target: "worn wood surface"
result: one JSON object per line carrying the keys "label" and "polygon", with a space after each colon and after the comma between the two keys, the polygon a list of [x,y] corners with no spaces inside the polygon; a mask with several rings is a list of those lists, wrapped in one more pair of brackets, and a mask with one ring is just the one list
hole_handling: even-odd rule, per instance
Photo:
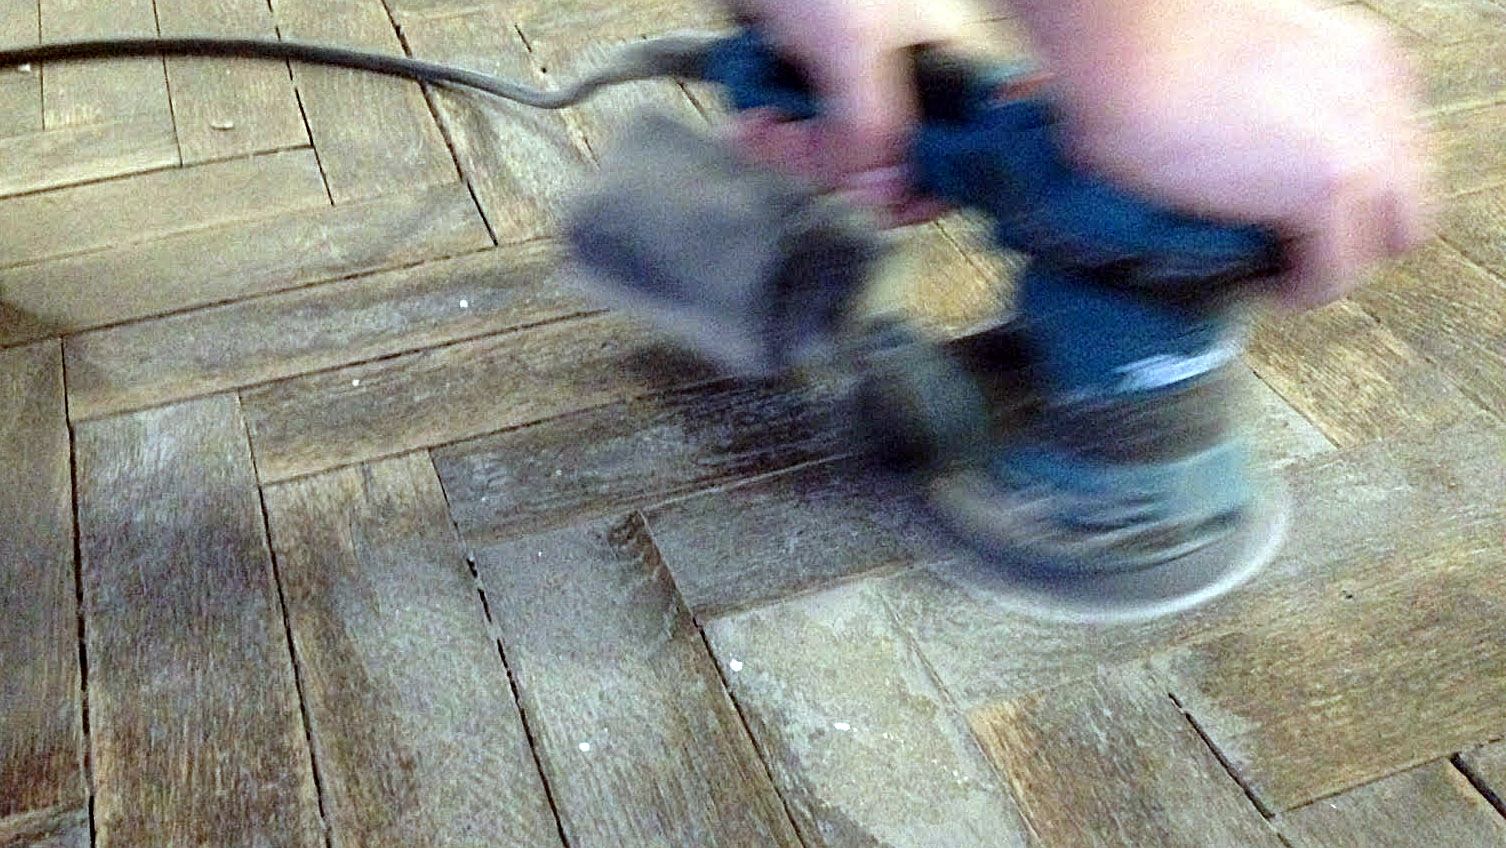
{"label": "worn wood surface", "polygon": [[1298,315],[1262,318],[1244,355],[1258,376],[1339,446],[1351,446],[1399,432],[1443,426],[1469,417],[1477,409],[1445,375],[1413,346],[1350,300]]}
{"label": "worn wood surface", "polygon": [[172,234],[329,203],[313,151],[299,150],[187,168],[160,170],[145,174],[0,200],[0,231],[6,234],[0,249],[0,266],[22,264],[149,240]]}
{"label": "worn wood surface", "polygon": [[537,425],[495,434],[434,450],[435,463],[451,497],[451,512],[462,532],[475,543],[495,541],[643,507],[683,495],[832,456],[847,448],[829,396],[816,387],[723,381],[585,410]]}
{"label": "worn wood surface", "polygon": [[[1414,51],[1415,59],[1421,70],[1425,84],[1425,101],[1428,108],[1441,111],[1473,109],[1506,101],[1506,43],[1498,38],[1443,45],[1428,45]],[[1506,27],[1502,27],[1502,35],[1506,35]]]}
{"label": "worn wood surface", "polygon": [[81,806],[61,809],[53,809],[0,820],[0,844],[9,848],[91,848],[91,834],[88,807]]}
{"label": "worn wood surface", "polygon": [[655,538],[682,593],[697,616],[713,616],[868,572],[940,561],[952,555],[949,543],[936,530],[912,492],[897,479],[881,475],[860,460],[844,460],[802,468],[664,505],[647,513]]}
{"label": "worn wood surface", "polygon": [[1208,748],[1167,693],[1141,667],[1131,666],[974,712],[971,721],[974,731],[1010,786],[1025,817],[1044,844],[1090,848],[1153,845],[1163,848],[1278,848],[1283,843]]}
{"label": "worn wood surface", "polygon": [[0,352],[0,529],[0,686],[0,704],[5,708],[0,724],[0,835],[9,820],[22,814],[81,808],[87,801],[82,755],[81,685],[77,633],[70,450],[66,419],[61,355],[55,341]]}
{"label": "worn wood surface", "polygon": [[1410,848],[1414,846],[1442,845],[1477,848],[1506,844],[1506,821],[1457,769],[1446,761],[1435,761],[1335,796],[1317,801],[1279,817],[1275,823],[1292,848]]}
{"label": "worn wood surface", "polygon": [[138,172],[175,166],[179,161],[176,139],[169,116],[152,114],[99,123],[88,124],[0,137],[0,161],[7,165],[0,173],[0,197],[104,179]]}
{"label": "worn wood surface", "polygon": [[[307,121],[334,203],[341,204],[454,181],[457,177],[454,161],[417,83],[349,70],[294,64],[293,73]],[[401,55],[405,53],[381,0],[273,0],[272,6],[280,34],[285,39],[323,43]]]}
{"label": "worn wood surface", "polygon": [[[35,66],[27,69],[0,68],[0,137],[43,130],[42,117],[41,68]],[[0,0],[0,45],[19,46],[37,43],[39,34],[39,0]]]}
{"label": "worn wood surface", "polygon": [[673,387],[707,380],[710,372],[677,367],[683,363],[665,356],[655,337],[613,315],[569,320],[294,378],[250,389],[243,396],[262,481],[270,482],[424,447],[439,445]]}
{"label": "worn wood surface", "polygon": [[1478,790],[1499,810],[1506,806],[1506,742],[1496,741],[1478,746],[1461,753],[1454,758],[1454,765],[1467,775]]}
{"label": "worn wood surface", "polygon": [[[51,129],[137,117],[163,119],[172,124],[163,58],[153,57],[82,62],[56,63],[43,67],[44,128]],[[158,33],[153,0],[114,0],[105,4],[89,0],[40,0],[40,38],[45,41],[122,36],[153,36]]]}
{"label": "worn wood surface", "polygon": [[[307,144],[309,137],[286,62],[279,62],[176,57],[167,59],[167,74],[175,124],[184,165]],[[267,0],[153,0],[161,36],[212,35],[276,39],[277,35]]]}
{"label": "worn wood surface", "polygon": [[[429,91],[461,168],[499,242],[515,242],[554,234],[560,210],[590,171],[590,157],[584,141],[558,113],[444,89]],[[453,64],[544,88],[550,83],[538,72],[512,19],[494,8],[488,7],[459,14],[440,17],[399,18],[406,41],[416,57]]]}
{"label": "worn wood surface", "polygon": [[484,251],[403,269],[374,274],[71,336],[64,342],[69,371],[70,414],[78,420],[317,371],[569,316],[580,311],[581,303],[545,280],[558,251],[550,244],[535,244]]}
{"label": "worn wood surface", "polygon": [[444,497],[427,456],[421,453],[268,488],[264,497],[319,772],[323,804],[334,846],[558,846],[557,826],[473,578],[445,507]]}
{"label": "worn wood surface", "polygon": [[1506,183],[1506,147],[1499,143],[1500,128],[1506,124],[1506,104],[1443,114],[1432,117],[1430,138],[1437,186],[1445,197],[1500,186]]}
{"label": "worn wood surface", "polygon": [[[267,220],[239,222],[176,234],[163,239],[1,270],[8,305],[56,328],[75,331],[251,296],[422,260],[472,251],[491,244],[468,192],[458,184],[356,204],[299,209]],[[0,332],[0,343],[17,341]]]}
{"label": "worn wood surface", "polygon": [[97,846],[222,844],[227,834],[245,845],[323,846],[314,779],[247,441],[234,396],[221,396],[162,409],[85,424],[76,428],[78,506],[85,637],[89,662],[89,719]]}
{"label": "worn wood surface", "polygon": [[636,514],[475,550],[476,563],[534,739],[567,838],[571,846],[686,846],[800,846],[766,770],[723,685],[702,636],[674,588],[641,518]]}
{"label": "worn wood surface", "polygon": [[1506,32],[1506,10],[1492,0],[1364,0],[1365,4],[1405,28],[1437,43],[1448,44],[1469,41],[1499,40]]}
{"label": "worn wood surface", "polygon": [[1506,277],[1506,245],[1499,235],[1506,227],[1506,187],[1474,193],[1451,199],[1441,211],[1440,239],[1457,249],[1483,268],[1499,277]]}
{"label": "worn wood surface", "polygon": [[717,659],[808,848],[847,846],[944,846],[994,848],[1031,844],[1015,804],[968,731],[870,585],[841,587],[707,622],[706,633]]}

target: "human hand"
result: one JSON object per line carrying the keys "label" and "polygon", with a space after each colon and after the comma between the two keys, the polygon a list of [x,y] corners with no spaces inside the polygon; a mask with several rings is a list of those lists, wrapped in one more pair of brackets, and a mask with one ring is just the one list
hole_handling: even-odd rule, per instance
{"label": "human hand", "polygon": [[1425,158],[1415,102],[1416,85],[1407,59],[1383,30],[1345,9],[1322,11],[1297,0],[1023,0],[1018,5],[1057,79],[1056,92],[1068,130],[1065,139],[1079,165],[1192,214],[1267,225],[1288,240],[1292,268],[1274,285],[1278,302],[1294,309],[1314,307],[1343,297],[1357,285],[1365,266],[1413,247],[1425,236]]}

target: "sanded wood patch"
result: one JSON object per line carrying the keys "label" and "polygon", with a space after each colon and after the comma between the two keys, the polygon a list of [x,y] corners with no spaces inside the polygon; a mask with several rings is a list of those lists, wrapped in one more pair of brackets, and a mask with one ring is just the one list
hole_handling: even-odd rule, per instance
{"label": "sanded wood patch", "polygon": [[1014,848],[1032,844],[1014,802],[968,732],[963,718],[948,702],[870,585],[860,582],[707,622],[706,633],[724,674],[808,847],[860,846],[953,846],[957,848]]}
{"label": "sanded wood patch", "polygon": [[1430,137],[1436,162],[1436,180],[1439,188],[1446,197],[1506,184],[1506,145],[1500,144],[1501,127],[1506,126],[1506,104],[1483,108],[1442,114],[1433,117]]}
{"label": "sanded wood patch", "polygon": [[[166,60],[173,113],[184,164],[309,144],[309,138],[286,62],[173,57]],[[154,0],[159,30],[163,36],[212,35],[277,39],[267,0]]]}
{"label": "sanded wood patch", "polygon": [[82,756],[81,694],[73,547],[72,489],[69,438],[65,417],[62,364],[57,342],[47,342],[0,352],[0,529],[0,598],[4,599],[4,615],[0,617],[0,700],[5,718],[0,723],[0,835],[21,825],[8,823],[18,816],[78,808],[86,802]]}
{"label": "sanded wood patch", "polygon": [[1506,241],[1499,237],[1506,225],[1506,186],[1474,193],[1451,199],[1441,212],[1440,238],[1466,255],[1479,265],[1501,278],[1506,278]]}
{"label": "sanded wood patch", "polygon": [[1276,824],[1292,848],[1408,848],[1427,845],[1484,848],[1506,844],[1506,822],[1458,770],[1445,761],[1436,761],[1332,797],[1323,799],[1278,817]]}
{"label": "sanded wood patch", "polygon": [[[460,185],[449,185],[413,194],[397,195],[360,204],[308,208],[265,220],[239,222],[167,236],[159,240],[8,269],[1,272],[7,305],[61,331],[76,331],[275,291],[432,258],[469,252],[491,245],[469,193]],[[0,343],[18,341],[0,334]]]}
{"label": "sanded wood patch", "polygon": [[[417,83],[345,69],[294,64],[293,72],[307,121],[332,196],[337,205],[457,180],[456,166]],[[401,55],[404,51],[381,0],[275,0],[271,3],[282,38],[322,43]]]}
{"label": "sanded wood patch", "polygon": [[572,846],[682,846],[686,848],[800,845],[764,767],[727,694],[699,631],[673,586],[641,519],[633,515],[474,550],[476,563],[566,836]]}
{"label": "sanded wood patch", "polygon": [[558,846],[557,827],[493,638],[488,633],[483,606],[427,455],[414,455],[268,488],[265,495],[271,535],[299,666],[326,812],[334,846]]}
{"label": "sanded wood patch", "polygon": [[1128,667],[980,710],[970,716],[974,731],[1011,788],[1027,821],[1045,844],[1094,848],[1153,845],[1163,848],[1278,848],[1282,842],[1164,691],[1139,667]]}
{"label": "sanded wood patch", "polygon": [[267,217],[284,211],[328,204],[314,151],[305,149],[257,157],[241,158],[189,168],[165,170],[0,200],[0,231],[7,234],[0,251],[0,265],[24,264],[159,238],[168,235],[253,218]]}
{"label": "sanded wood patch", "polygon": [[150,170],[176,166],[180,161],[171,119],[164,115],[146,115],[113,121],[68,126],[0,138],[0,161],[7,163],[0,175],[0,197],[99,180]]}
{"label": "sanded wood patch", "polygon": [[269,482],[482,435],[597,406],[709,380],[712,372],[666,353],[656,337],[615,315],[598,315],[477,339],[250,388],[243,395],[262,481]]}
{"label": "sanded wood patch", "polygon": [[89,659],[89,700],[97,846],[217,844],[229,833],[246,845],[323,846],[314,779],[248,445],[234,396],[221,396],[143,413],[86,423],[76,428],[78,507],[86,639]]}
{"label": "sanded wood patch", "polygon": [[[1415,58],[1422,70],[1425,83],[1425,101],[1428,108],[1440,111],[1463,110],[1498,104],[1506,99],[1506,44],[1498,37],[1445,45],[1427,45],[1415,50]],[[1506,37],[1506,26],[1501,34]]]}

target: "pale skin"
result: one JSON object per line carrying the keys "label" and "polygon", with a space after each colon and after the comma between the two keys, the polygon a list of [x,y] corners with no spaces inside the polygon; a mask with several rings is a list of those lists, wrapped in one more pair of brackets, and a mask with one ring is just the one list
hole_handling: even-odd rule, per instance
{"label": "pale skin", "polygon": [[[1185,212],[1269,226],[1287,241],[1292,269],[1272,286],[1278,303],[1300,310],[1340,299],[1359,284],[1367,267],[1410,250],[1426,236],[1426,152],[1417,114],[1417,84],[1407,57],[1383,28],[1344,9],[1323,9],[1297,0],[994,0],[1013,9],[1035,44],[1067,127],[1070,152],[1081,165]],[[790,122],[763,112],[741,118],[733,133],[750,156],[836,188],[906,224],[937,214],[941,207],[910,192],[902,162],[916,111],[902,52],[910,44],[953,40],[963,19],[959,6],[937,0],[746,0],[738,5],[760,19],[778,45],[806,70],[833,116],[817,122]]]}

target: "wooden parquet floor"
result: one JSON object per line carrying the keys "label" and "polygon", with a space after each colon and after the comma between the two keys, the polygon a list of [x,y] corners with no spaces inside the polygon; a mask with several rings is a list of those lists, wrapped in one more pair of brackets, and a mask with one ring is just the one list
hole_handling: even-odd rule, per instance
{"label": "wooden parquet floor", "polygon": [[[734,846],[1362,848],[1506,845],[1506,576],[1506,6],[1491,0],[1365,0],[1399,29],[1421,61],[1446,203],[1437,238],[1351,299],[1295,318],[1262,320],[1245,358],[1250,430],[1293,494],[1296,524],[1280,557],[1246,589],[1186,616],[1129,627],[1050,626],[1010,614],[898,489],[850,458],[820,389],[729,381],[673,352],[643,327],[582,301],[561,281],[557,214],[626,113],[646,105],[709,121],[718,107],[705,89],[662,82],[620,89],[564,113],[544,113],[350,72],[262,63],[149,59],[0,71],[0,847],[323,846]],[[91,35],[217,32],[327,41],[447,61],[549,85],[624,39],[723,22],[707,0],[0,0],[0,44]],[[912,305],[945,326],[959,327],[1006,302],[1012,263],[982,249],[975,222],[951,218],[912,231],[924,260]],[[1008,23],[979,20],[977,36],[1019,49]]]}

